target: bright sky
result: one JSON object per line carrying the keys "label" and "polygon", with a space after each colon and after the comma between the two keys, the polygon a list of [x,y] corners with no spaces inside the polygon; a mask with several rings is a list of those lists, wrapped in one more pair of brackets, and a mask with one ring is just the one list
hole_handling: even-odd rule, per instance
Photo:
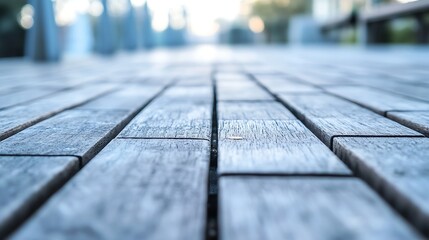
{"label": "bright sky", "polygon": [[191,32],[196,35],[203,36],[207,36],[214,35],[218,28],[215,21],[218,19],[230,20],[231,22],[239,13],[241,0],[149,0],[149,5],[153,12],[154,16],[154,26],[156,30],[162,30],[166,25],[167,18],[169,10],[180,9],[181,5],[186,8],[188,15],[188,22]]}
{"label": "bright sky", "polygon": [[[182,9],[185,8],[187,12],[187,23],[191,33],[196,36],[206,37],[215,35],[219,29],[216,20],[220,19],[228,21],[232,21],[237,17],[240,12],[240,4],[242,0],[147,0],[150,8],[153,14],[153,20],[152,24],[155,30],[160,32],[166,29],[168,24],[168,17],[170,12],[173,12],[172,27],[180,28],[184,27],[184,20],[182,16]],[[77,14],[83,14],[88,13],[94,16],[99,16],[103,11],[103,7],[100,0],[52,0],[55,4],[56,16],[56,20],[59,25],[63,26],[71,24],[75,21]],[[109,0],[109,9],[112,14],[118,16],[122,15],[126,13],[130,2],[136,9],[142,7],[146,0]],[[25,28],[30,28],[32,25],[32,6],[26,5],[22,10],[20,18],[21,25]]]}

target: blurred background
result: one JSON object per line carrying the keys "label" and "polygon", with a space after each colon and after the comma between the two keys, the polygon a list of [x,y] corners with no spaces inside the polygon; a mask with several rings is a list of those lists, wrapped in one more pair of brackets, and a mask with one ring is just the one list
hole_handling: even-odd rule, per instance
{"label": "blurred background", "polygon": [[[62,55],[75,56],[86,55],[96,51],[108,39],[112,40],[113,52],[121,50],[150,50],[156,48],[169,48],[200,44],[287,44],[294,45],[317,44],[359,44],[359,20],[373,17],[378,24],[370,37],[373,44],[419,44],[428,45],[429,31],[429,17],[426,0],[219,0],[52,0],[59,43]],[[26,32],[33,27],[35,10],[26,0],[0,0],[0,57],[24,57]],[[413,4],[412,14],[402,14],[407,9],[398,5],[407,6]],[[385,17],[370,15],[377,12]],[[390,15],[385,14],[392,8]],[[104,26],[100,26],[100,21],[103,21]]]}

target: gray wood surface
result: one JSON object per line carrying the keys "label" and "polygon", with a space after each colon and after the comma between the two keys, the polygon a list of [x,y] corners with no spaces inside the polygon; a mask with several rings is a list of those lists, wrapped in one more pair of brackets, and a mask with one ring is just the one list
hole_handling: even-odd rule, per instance
{"label": "gray wood surface", "polygon": [[221,177],[220,182],[220,213],[221,239],[226,240],[294,239],[420,239],[410,226],[405,223],[400,216],[393,211],[370,189],[358,179],[346,178],[293,178],[265,177],[261,178],[253,177]]}
{"label": "gray wood surface", "polygon": [[202,139],[211,140],[211,129],[212,105],[213,99],[211,86],[203,86],[201,87],[173,87],[165,92],[151,103],[128,124],[126,128],[121,132],[120,137],[125,138],[185,138]]}
{"label": "gray wood surface", "polygon": [[113,141],[74,178],[62,189],[25,225],[11,239],[158,239],[199,240],[204,239],[207,181],[209,161],[210,145],[209,141],[187,140],[119,139]]}
{"label": "gray wood surface", "polygon": [[263,85],[267,88],[273,93],[308,93],[321,92],[322,90],[313,86],[306,84],[300,83],[295,81],[287,80],[286,78],[274,77],[257,77],[257,80]]}
{"label": "gray wood surface", "polygon": [[15,105],[20,104],[43,97],[50,94],[54,93],[54,90],[33,88],[31,89],[20,89],[9,91],[9,93],[7,94],[1,94],[0,92],[0,109],[10,107]]}
{"label": "gray wood surface", "polygon": [[59,188],[74,173],[78,170],[79,166],[78,158],[74,157],[40,157],[18,156],[0,156],[0,237],[8,233],[19,224],[51,194]]}
{"label": "gray wood surface", "polygon": [[428,189],[429,183],[429,138],[338,138],[334,140],[334,150],[341,158],[345,160],[355,173],[362,177],[375,188],[378,192],[382,193],[387,200],[413,222],[419,228],[427,233],[429,232],[428,226],[429,220],[429,193]]}
{"label": "gray wood surface", "polygon": [[390,81],[384,81],[380,80],[378,81],[370,81],[362,83],[362,84],[375,87],[383,90],[398,94],[401,94],[405,96],[425,101],[429,101],[429,95],[427,94],[429,90],[429,86],[413,84],[401,83]]}
{"label": "gray wood surface", "polygon": [[219,122],[218,174],[235,174],[239,173],[254,174],[260,174],[264,173],[277,174],[350,174],[350,172],[339,159],[337,159],[331,151],[298,120],[227,120]]}
{"label": "gray wood surface", "polygon": [[324,89],[329,92],[347,99],[360,104],[380,114],[384,115],[386,112],[396,110],[429,110],[429,103],[427,103],[402,96],[397,94],[386,92],[380,90],[363,87],[353,86],[347,86],[345,87],[328,87]]}
{"label": "gray wood surface", "polygon": [[2,123],[0,126],[0,140],[10,136],[15,133],[25,128],[65,110],[84,103],[113,89],[110,85],[107,86],[100,85],[96,86],[91,86],[73,89],[55,94],[45,98],[34,101],[24,105],[14,107],[1,111],[0,112],[0,122]]}
{"label": "gray wood surface", "polygon": [[309,128],[314,133],[328,146],[331,147],[331,142],[334,137],[341,136],[422,136],[421,134],[400,124],[379,115],[364,108],[352,103],[333,96],[329,96],[324,94],[304,95],[296,95],[280,94],[279,96],[288,106],[292,108],[299,117]]}
{"label": "gray wood surface", "polygon": [[386,116],[406,126],[422,133],[429,137],[429,111],[411,111],[409,112],[388,112]]}
{"label": "gray wood surface", "polygon": [[105,95],[101,97],[95,99],[77,108],[78,109],[85,109],[108,110],[120,110],[135,111],[139,109],[158,93],[162,90],[163,86],[147,86],[143,87],[135,86],[127,87],[120,90]]}
{"label": "gray wood surface", "polygon": [[230,69],[230,71],[221,71],[216,73],[215,75],[215,79],[220,82],[242,81],[248,81],[250,80],[249,77],[241,72],[238,72],[242,69],[238,68],[232,68],[234,69]]}
{"label": "gray wood surface", "polygon": [[270,101],[257,102],[237,101],[228,101],[224,102],[220,101],[217,105],[218,118],[221,120],[296,120],[296,117],[288,110],[278,102]]}
{"label": "gray wood surface", "polygon": [[234,101],[247,100],[253,101],[262,100],[274,100],[273,97],[262,88],[255,83],[250,81],[234,81],[226,82],[218,81],[217,88],[217,98],[219,101],[228,100],[236,100]]}
{"label": "gray wood surface", "polygon": [[128,111],[120,110],[69,110],[44,121],[22,131],[0,142],[0,154],[17,155],[72,155],[82,157],[83,164],[86,162],[104,146],[124,127],[126,120],[130,115]]}

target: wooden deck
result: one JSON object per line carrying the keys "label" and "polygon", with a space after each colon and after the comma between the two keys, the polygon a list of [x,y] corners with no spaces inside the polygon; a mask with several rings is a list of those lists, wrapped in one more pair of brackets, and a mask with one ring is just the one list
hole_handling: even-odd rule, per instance
{"label": "wooden deck", "polygon": [[68,60],[59,65],[32,64],[18,60],[0,60],[0,239],[7,236],[13,239],[150,239],[207,240],[336,239],[419,239],[429,236],[429,49],[340,49],[330,48],[292,49],[280,47],[230,49],[202,47],[178,50],[164,50],[138,54],[124,54],[111,59],[93,58],[81,60]]}

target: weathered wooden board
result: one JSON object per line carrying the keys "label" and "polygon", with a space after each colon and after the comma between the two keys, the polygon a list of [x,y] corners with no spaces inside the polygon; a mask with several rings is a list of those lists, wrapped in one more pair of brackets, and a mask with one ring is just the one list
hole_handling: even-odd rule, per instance
{"label": "weathered wooden board", "polygon": [[268,77],[258,77],[257,80],[263,85],[267,88],[273,93],[310,93],[321,92],[322,90],[313,86],[289,80],[288,80],[284,78],[274,77],[276,78]]}
{"label": "weathered wooden board", "polygon": [[314,133],[328,146],[331,147],[333,138],[339,136],[422,136],[421,134],[400,124],[381,116],[366,109],[350,102],[336,97],[323,94],[305,95],[300,95],[280,94],[279,96],[299,117],[310,129]]}
{"label": "weathered wooden board", "polygon": [[322,68],[313,70],[313,72],[308,72],[308,70],[295,71],[291,73],[295,78],[307,83],[319,86],[325,86],[343,84],[352,84],[353,82],[348,79],[348,77],[340,73],[336,74],[336,72],[332,71],[328,71],[330,72],[334,74],[335,75],[329,75],[325,69],[325,67]]}
{"label": "weathered wooden board", "polygon": [[383,194],[386,199],[409,219],[419,228],[423,231],[429,234],[429,230],[428,226],[429,220],[429,193],[428,189],[429,183],[429,138],[338,138],[334,140],[334,150],[341,158],[345,160],[355,173],[363,178],[379,192]]}
{"label": "weathered wooden board", "polygon": [[112,139],[125,125],[130,114],[127,110],[69,110],[37,124],[22,131],[0,142],[0,154],[17,155],[68,155],[81,156],[83,163],[86,162]]}
{"label": "weathered wooden board", "polygon": [[218,82],[217,87],[217,98],[219,101],[230,100],[240,101],[245,100],[255,101],[260,100],[274,100],[273,97],[262,88],[255,83],[250,81],[232,81],[228,82],[226,81],[224,82]]}
{"label": "weathered wooden board", "polygon": [[342,174],[347,175],[351,173],[340,160],[334,156],[332,152],[298,120],[226,120],[219,122],[218,171],[219,174],[322,174]]}
{"label": "weathered wooden board", "polygon": [[343,87],[330,87],[324,88],[329,92],[347,99],[360,104],[380,114],[384,115],[386,112],[396,110],[429,110],[429,104],[422,101],[416,100],[409,98],[396,94],[370,88],[354,86],[347,86]]}
{"label": "weathered wooden board", "polygon": [[380,198],[358,179],[346,178],[292,178],[270,177],[220,177],[220,209],[219,214],[221,234],[221,239],[225,240],[298,239],[421,239],[410,226],[405,223],[400,216],[393,211]]}
{"label": "weathered wooden board", "polygon": [[239,101],[230,101],[224,102],[220,101],[217,105],[218,118],[221,120],[292,120],[296,120],[296,117],[288,110],[278,102],[270,101],[257,102]]}
{"label": "weathered wooden board", "polygon": [[212,81],[209,74],[206,75],[197,77],[182,78],[177,81],[176,86],[197,86],[212,85]]}
{"label": "weathered wooden board", "polygon": [[79,167],[79,162],[77,157],[40,157],[18,156],[0,156],[0,236],[4,236],[7,234],[19,224],[50,195],[69,179],[71,175],[77,171]]}
{"label": "weathered wooden board", "polygon": [[82,104],[113,89],[112,86],[107,86],[99,85],[97,86],[91,86],[64,91],[36,101],[23,105],[14,107],[1,111],[0,112],[0,122],[2,123],[0,126],[0,140],[10,136],[15,133],[20,131],[25,128],[65,110]]}
{"label": "weathered wooden board", "polygon": [[248,76],[240,72],[237,70],[234,71],[228,72],[217,72],[215,75],[215,79],[220,82],[241,81],[248,81],[250,80]]}
{"label": "weathered wooden board", "polygon": [[213,103],[213,87],[208,85],[203,86],[174,86],[167,89],[156,101],[158,103],[163,103],[168,104],[176,102],[200,103]]}
{"label": "weathered wooden board", "polygon": [[13,106],[19,104],[25,103],[29,101],[34,100],[47,95],[54,93],[54,90],[36,88],[36,89],[32,88],[34,89],[24,89],[12,91],[7,94],[0,94],[0,109],[1,109]]}
{"label": "weathered wooden board", "polygon": [[199,240],[204,239],[207,181],[209,163],[210,145],[209,141],[188,140],[118,139],[113,141],[41,209],[37,213],[29,222],[14,235],[12,239],[158,239]]}
{"label": "weathered wooden board", "polygon": [[139,109],[158,93],[162,90],[163,86],[149,86],[141,87],[136,86],[132,87],[127,87],[121,90],[110,93],[103,96],[95,99],[77,108],[78,109],[85,109],[108,110],[120,110],[135,111]]}
{"label": "weathered wooden board", "polygon": [[402,95],[425,101],[429,101],[429,95],[427,94],[429,91],[429,86],[421,84],[409,84],[391,81],[386,81],[382,79],[377,79],[374,81],[366,81],[361,83],[361,84],[378,88],[382,90],[388,91],[393,93],[402,94]]}
{"label": "weathered wooden board", "polygon": [[128,126],[121,132],[120,137],[125,138],[178,138],[211,139],[211,129],[212,105],[213,99],[210,85],[203,87],[189,87],[186,92],[186,87],[173,87],[156,99],[134,118]]}
{"label": "weathered wooden board", "polygon": [[388,112],[386,116],[406,126],[422,133],[426,135],[427,136],[429,136],[429,111],[412,111],[408,112]]}

